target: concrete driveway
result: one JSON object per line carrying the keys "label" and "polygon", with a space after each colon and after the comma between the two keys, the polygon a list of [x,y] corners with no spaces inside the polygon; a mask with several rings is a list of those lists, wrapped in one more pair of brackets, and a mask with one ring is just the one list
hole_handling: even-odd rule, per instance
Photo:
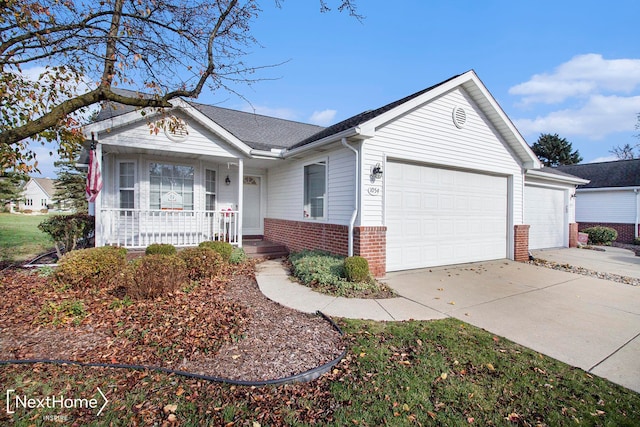
{"label": "concrete driveway", "polygon": [[[391,273],[383,280],[405,298],[442,314],[454,317],[497,334],[534,350],[613,381],[640,393],[640,287],[505,260],[497,261]],[[580,249],[588,257],[596,256],[599,263],[609,266],[606,253]],[[623,266],[640,273],[640,266],[631,264]],[[588,259],[585,264],[598,265]]]}

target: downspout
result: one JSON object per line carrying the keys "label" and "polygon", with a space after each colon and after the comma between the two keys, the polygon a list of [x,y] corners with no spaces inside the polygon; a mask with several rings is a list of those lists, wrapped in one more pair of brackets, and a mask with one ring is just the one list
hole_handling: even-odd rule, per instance
{"label": "downspout", "polygon": [[356,160],[355,169],[355,204],[353,212],[350,221],[349,225],[348,238],[348,256],[353,256],[354,236],[354,229],[355,223],[358,213],[358,209],[360,201],[359,198],[359,185],[361,172],[359,166],[359,158],[360,156],[358,150],[347,144],[347,140],[344,136],[341,140],[343,146],[349,149],[354,152]]}

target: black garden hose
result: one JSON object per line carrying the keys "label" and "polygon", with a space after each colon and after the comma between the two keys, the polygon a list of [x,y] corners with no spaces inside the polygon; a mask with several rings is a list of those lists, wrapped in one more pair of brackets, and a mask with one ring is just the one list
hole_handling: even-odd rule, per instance
{"label": "black garden hose", "polygon": [[[177,375],[186,377],[227,384],[245,386],[256,386],[279,385],[300,382],[308,382],[318,378],[336,365],[345,357],[347,350],[345,349],[338,357],[320,366],[296,375],[286,377],[277,379],[257,381],[250,381],[236,380],[220,377],[193,373],[161,367],[130,364],[119,364],[97,363],[70,361],[66,360],[44,359],[0,360],[0,365],[8,365],[15,364],[17,365],[42,363],[60,365],[73,365],[85,367],[99,367],[121,369],[148,370]],[[333,328],[343,335],[342,331],[333,320],[319,311],[316,313],[321,316],[330,323]]]}

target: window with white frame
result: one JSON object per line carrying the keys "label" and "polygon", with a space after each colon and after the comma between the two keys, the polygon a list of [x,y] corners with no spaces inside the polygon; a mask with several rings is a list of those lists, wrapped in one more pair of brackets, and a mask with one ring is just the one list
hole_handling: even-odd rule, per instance
{"label": "window with white frame", "polygon": [[135,162],[119,162],[119,205],[120,209],[135,209]]}
{"label": "window with white frame", "polygon": [[194,170],[193,166],[176,165],[157,163],[150,163],[149,171],[150,187],[150,209],[179,210],[194,210]]}
{"label": "window with white frame", "polygon": [[312,219],[321,219],[325,218],[326,187],[326,161],[322,161],[304,166],[304,217]]}
{"label": "window with white frame", "polygon": [[216,209],[216,204],[215,206],[216,198],[216,171],[208,169],[206,169],[205,174],[205,202],[207,211],[212,211]]}

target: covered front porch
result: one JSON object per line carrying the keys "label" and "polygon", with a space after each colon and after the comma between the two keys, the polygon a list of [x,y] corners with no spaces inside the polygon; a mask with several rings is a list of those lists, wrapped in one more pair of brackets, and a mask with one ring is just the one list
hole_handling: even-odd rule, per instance
{"label": "covered front porch", "polygon": [[204,241],[223,241],[239,247],[243,247],[243,235],[262,235],[264,216],[266,212],[266,171],[254,166],[245,169],[245,159],[166,152],[159,150],[138,150],[97,143],[96,154],[100,159],[104,185],[93,207],[96,218],[96,246],[114,245],[132,249],[140,249],[154,243],[165,243],[180,247],[195,246]]}
{"label": "covered front porch", "polygon": [[128,248],[143,248],[155,243],[171,244],[177,247],[186,246],[194,246],[204,241],[223,241],[242,247],[241,216],[239,211],[226,210],[222,211],[168,210],[115,209],[100,209],[98,222],[101,226],[99,246],[110,245],[120,246]]}

